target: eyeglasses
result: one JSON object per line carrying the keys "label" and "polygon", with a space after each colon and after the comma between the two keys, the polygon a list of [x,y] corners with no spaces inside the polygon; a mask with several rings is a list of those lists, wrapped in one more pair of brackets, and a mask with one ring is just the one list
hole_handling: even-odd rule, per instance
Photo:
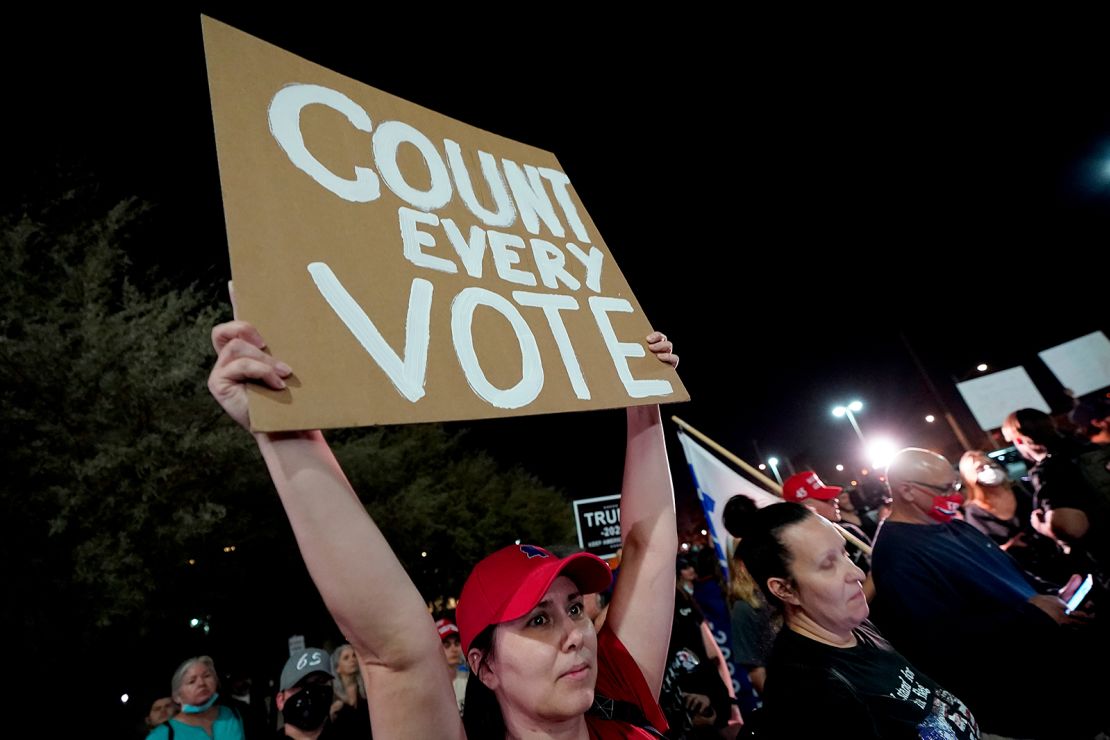
{"label": "eyeglasses", "polygon": [[960,493],[962,486],[962,481],[955,481],[946,485],[938,485],[915,481],[907,481],[907,483],[932,491],[938,495],[947,495],[951,493]]}

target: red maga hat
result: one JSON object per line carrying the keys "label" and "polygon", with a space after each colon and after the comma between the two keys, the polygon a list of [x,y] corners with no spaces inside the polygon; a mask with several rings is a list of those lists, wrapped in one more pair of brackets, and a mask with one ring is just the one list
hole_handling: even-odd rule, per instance
{"label": "red maga hat", "polygon": [[786,501],[802,503],[808,499],[830,500],[836,497],[843,489],[835,486],[828,486],[823,483],[814,471],[802,471],[788,478],[783,485],[783,497]]}
{"label": "red maga hat", "polygon": [[587,553],[577,553],[561,559],[540,547],[522,544],[505,547],[488,556],[477,564],[464,585],[455,611],[463,650],[468,651],[472,640],[488,626],[517,619],[527,614],[541,600],[553,581],[560,575],[568,576],[584,594],[601,592],[608,588],[612,580],[612,572],[602,559]]}

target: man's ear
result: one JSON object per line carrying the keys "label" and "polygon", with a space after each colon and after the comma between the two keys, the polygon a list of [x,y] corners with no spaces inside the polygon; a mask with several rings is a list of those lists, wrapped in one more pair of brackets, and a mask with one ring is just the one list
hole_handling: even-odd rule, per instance
{"label": "man's ear", "polygon": [[279,691],[275,697],[275,702],[277,710],[280,711],[282,710],[287,699],[285,691]]}
{"label": "man's ear", "polygon": [[791,583],[787,579],[776,577],[767,579],[768,590],[775,596],[783,602],[797,606],[800,602]]}
{"label": "man's ear", "polygon": [[900,483],[893,483],[890,487],[892,495],[900,498],[906,501],[912,501],[914,496],[912,486],[907,483],[898,482]]}

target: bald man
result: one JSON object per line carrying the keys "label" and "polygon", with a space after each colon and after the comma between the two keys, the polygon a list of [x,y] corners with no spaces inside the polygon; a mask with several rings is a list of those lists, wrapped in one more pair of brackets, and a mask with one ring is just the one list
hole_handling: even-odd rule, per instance
{"label": "bald man", "polygon": [[1070,635],[1060,626],[1081,621],[1064,613],[1065,604],[1056,593],[1042,594],[1013,560],[986,536],[956,517],[961,501],[958,473],[945,458],[928,450],[912,448],[899,451],[886,472],[893,503],[892,513],[877,535],[871,564],[876,591],[871,617],[894,646],[919,668],[965,700],[985,732],[1012,737],[1069,737],[1071,732],[1091,728],[1090,702],[1085,700],[1077,666],[1072,666]]}

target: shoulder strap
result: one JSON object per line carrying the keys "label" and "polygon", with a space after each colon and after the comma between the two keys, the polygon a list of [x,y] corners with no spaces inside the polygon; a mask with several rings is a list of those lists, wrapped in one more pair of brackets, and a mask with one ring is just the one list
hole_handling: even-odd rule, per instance
{"label": "shoulder strap", "polygon": [[666,737],[649,723],[645,715],[639,707],[627,701],[611,699],[595,692],[594,701],[587,713],[607,720],[620,721],[632,725],[645,731],[653,737],[662,738]]}

